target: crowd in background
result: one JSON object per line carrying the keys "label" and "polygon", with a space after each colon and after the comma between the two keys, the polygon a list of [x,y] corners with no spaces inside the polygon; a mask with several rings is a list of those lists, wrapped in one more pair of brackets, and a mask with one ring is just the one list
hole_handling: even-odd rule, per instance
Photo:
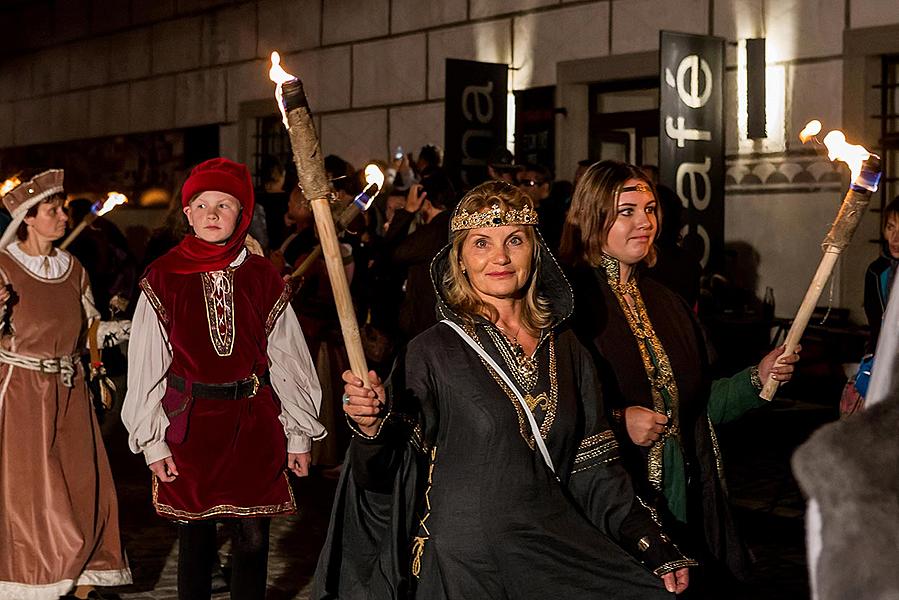
{"label": "crowd in background", "polygon": [[[345,266],[369,364],[380,372],[388,371],[400,347],[436,322],[434,289],[429,268],[432,257],[447,243],[449,216],[464,192],[457,175],[444,169],[442,151],[437,145],[425,145],[417,154],[395,154],[388,162],[372,159],[386,174],[386,182],[367,211],[351,222],[341,236]],[[315,448],[317,465],[339,465],[348,442],[348,430],[341,426],[343,419],[334,397],[340,397],[340,374],[348,366],[324,260],[314,252],[318,242],[311,209],[299,186],[294,164],[264,155],[257,171],[256,205],[250,231],[252,249],[265,255],[297,288],[292,304],[300,321],[323,387],[323,423],[333,434]],[[88,270],[98,307],[105,319],[127,318],[130,304],[136,299],[138,279],[146,266],[178,243],[188,230],[177,193],[162,225],[150,233],[142,258],[134,257],[122,232],[112,222],[100,217],[77,238],[70,249]],[[556,178],[551,168],[535,163],[518,164],[509,150],[498,147],[487,160],[488,177],[515,185],[535,202],[540,220],[539,231],[553,253],[558,252],[563,226],[576,184],[591,161],[581,160],[571,181]],[[700,268],[697,259],[680,247],[681,205],[672,191],[659,188],[665,216],[659,241],[660,259],[650,274],[682,295],[695,308],[699,300]],[[336,197],[332,210],[337,216],[365,187],[363,169],[331,154],[325,158],[325,167]],[[88,214],[91,202],[81,198],[68,201],[71,228]],[[115,349],[105,358],[112,376],[124,369],[123,357]],[[657,181],[658,169],[646,167],[647,173]],[[302,275],[291,277],[302,264]]]}

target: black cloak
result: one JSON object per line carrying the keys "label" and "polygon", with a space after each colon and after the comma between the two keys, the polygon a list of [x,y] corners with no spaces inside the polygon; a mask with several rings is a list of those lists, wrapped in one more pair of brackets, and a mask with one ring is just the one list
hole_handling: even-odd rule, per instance
{"label": "black cloak", "polygon": [[[563,324],[574,308],[571,288],[551,254],[546,250],[536,275],[542,295],[551,302],[555,325],[542,335],[535,354],[539,375],[533,394],[547,396],[533,411],[557,471],[555,476],[534,449],[533,437],[517,401],[474,351],[449,326],[439,323],[415,338],[398,361],[388,382],[390,412],[377,435],[369,438],[356,430],[338,487],[329,530],[316,573],[313,598],[374,599],[401,598],[588,598],[645,599],[671,597],[658,575],[695,564],[680,553],[659,528],[656,515],[636,496],[618,456],[618,445],[602,413],[599,387],[589,354]],[[482,318],[467,319],[455,313],[444,301],[438,284],[438,315],[461,324],[500,365],[506,364],[489,329],[495,325]],[[441,282],[448,266],[448,246],[432,262],[432,280]]]}

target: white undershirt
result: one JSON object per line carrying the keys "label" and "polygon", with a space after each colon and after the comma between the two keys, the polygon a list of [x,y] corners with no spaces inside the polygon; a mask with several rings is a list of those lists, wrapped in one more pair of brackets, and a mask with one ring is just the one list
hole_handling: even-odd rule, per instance
{"label": "white undershirt", "polygon": [[39,277],[47,279],[58,279],[66,274],[70,266],[72,258],[71,254],[65,251],[57,249],[52,250],[53,254],[36,256],[30,255],[24,252],[20,246],[20,242],[17,241],[12,243],[7,247],[7,251],[23,266],[31,272]]}
{"label": "white undershirt", "polygon": [[[122,420],[129,432],[129,446],[134,453],[143,452],[147,465],[172,455],[165,441],[165,432],[169,422],[161,403],[166,389],[166,377],[172,361],[172,350],[164,328],[143,291],[138,298],[133,319],[128,355],[128,377],[127,392],[122,411]],[[268,338],[267,352],[272,386],[281,402],[282,411],[279,417],[288,441],[288,453],[310,452],[312,440],[322,439],[328,433],[318,420],[321,398],[321,387],[299,323],[293,309],[288,306],[278,318]],[[245,249],[230,266],[235,267],[241,264],[248,255]]]}

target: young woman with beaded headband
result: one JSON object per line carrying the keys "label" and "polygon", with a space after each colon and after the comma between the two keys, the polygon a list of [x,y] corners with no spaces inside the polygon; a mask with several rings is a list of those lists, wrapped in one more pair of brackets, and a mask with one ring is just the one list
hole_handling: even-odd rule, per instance
{"label": "young woman with beaded headband", "polygon": [[681,297],[651,279],[640,277],[641,269],[655,260],[653,243],[661,225],[656,190],[640,168],[608,159],[590,166],[578,183],[564,228],[561,253],[564,262],[569,263],[578,305],[574,328],[590,349],[601,377],[605,411],[622,444],[622,455],[641,495],[656,498],[666,523],[678,536],[677,543],[701,559],[703,578],[691,584],[691,592],[703,597],[727,597],[733,577],[745,576],[747,564],[728,509],[715,427],[765,403],[757,397],[762,383],[771,373],[780,383],[790,380],[798,355],[782,357],[783,348],[774,349],[759,364],[727,378],[711,381],[704,339],[694,315]]}
{"label": "young woman with beaded headband", "polygon": [[694,564],[667,540],[644,503],[636,497],[618,457],[617,444],[599,409],[598,387],[589,356],[564,323],[572,310],[571,288],[537,231],[534,206],[517,188],[502,182],[488,182],[474,188],[462,200],[451,218],[451,240],[433,260],[431,270],[442,321],[413,339],[394,367],[386,388],[372,371],[366,388],[350,371],[345,372],[345,410],[354,435],[337,494],[330,532],[317,570],[314,598],[429,598],[661,598],[687,587],[687,567]]}

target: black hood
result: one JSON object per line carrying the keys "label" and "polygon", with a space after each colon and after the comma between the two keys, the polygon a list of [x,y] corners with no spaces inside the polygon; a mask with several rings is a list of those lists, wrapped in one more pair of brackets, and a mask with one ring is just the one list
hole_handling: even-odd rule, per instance
{"label": "black hood", "polygon": [[[571,286],[558,263],[545,242],[539,230],[535,226],[534,230],[537,243],[541,249],[541,259],[538,272],[536,273],[538,290],[541,296],[549,300],[553,328],[571,316],[574,308],[574,298]],[[437,301],[436,307],[438,319],[448,319],[458,323],[462,323],[462,317],[446,300],[442,283],[445,274],[449,269],[449,256],[454,234],[450,233],[450,243],[443,247],[432,260],[430,269],[432,282],[436,291]]]}

